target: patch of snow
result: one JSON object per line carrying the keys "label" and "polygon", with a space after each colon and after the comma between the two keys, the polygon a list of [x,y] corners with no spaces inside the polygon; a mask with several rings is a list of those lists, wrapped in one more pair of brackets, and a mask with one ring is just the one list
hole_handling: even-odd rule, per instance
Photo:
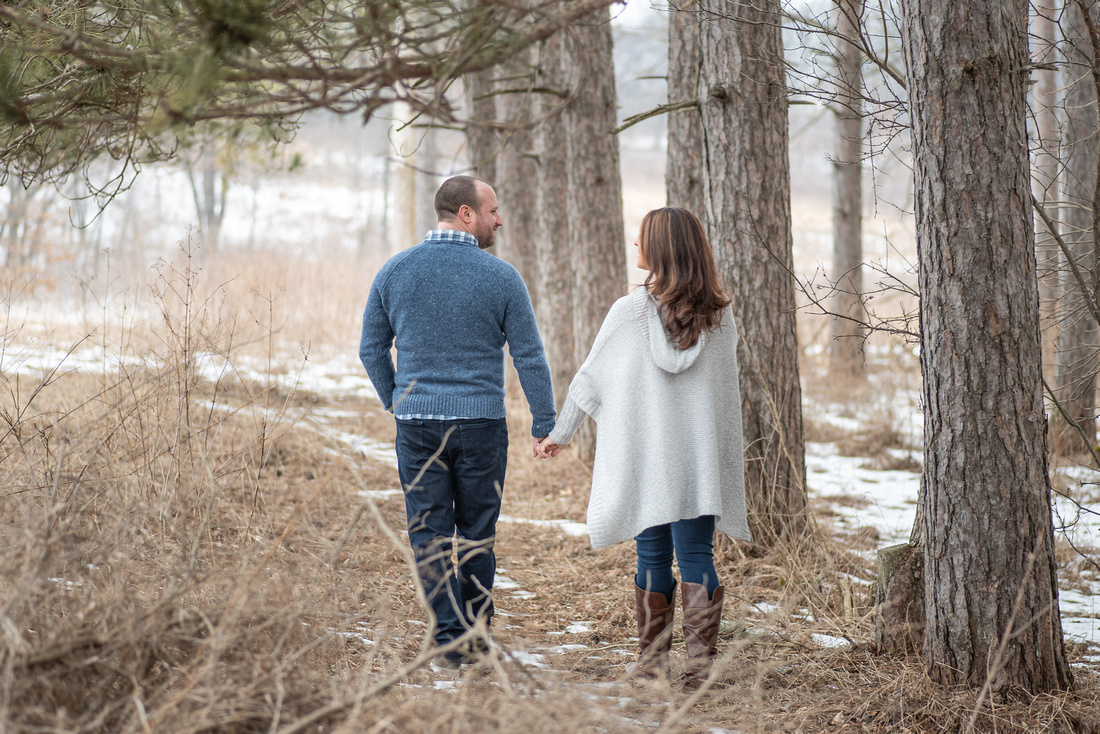
{"label": "patch of snow", "polygon": [[507,576],[501,573],[502,569],[498,568],[494,580],[494,589],[519,589],[520,585]]}
{"label": "patch of snow", "polygon": [[567,535],[574,537],[579,537],[588,535],[587,525],[564,519],[541,520],[537,520],[501,515],[498,521],[508,523],[523,523],[543,527],[556,527]]}
{"label": "patch of snow", "polygon": [[1100,481],[1100,475],[1094,467],[1087,465],[1076,464],[1058,467],[1057,471],[1063,474],[1069,479],[1082,484],[1093,484]]}
{"label": "patch of snow", "polygon": [[356,495],[380,499],[384,499],[397,496],[404,496],[402,490],[396,489],[385,489],[383,490],[359,490]]}
{"label": "patch of snow", "polygon": [[552,654],[587,649],[589,646],[582,644],[566,644],[547,648],[539,648],[541,651]]}
{"label": "patch of snow", "polygon": [[838,514],[834,521],[852,530],[862,526],[870,525],[876,528],[885,544],[906,542],[910,535],[916,512],[916,499],[919,492],[920,474],[904,471],[880,471],[864,468],[866,458],[840,456],[834,443],[806,443],[807,482],[812,493],[822,499],[838,496],[842,498],[858,497],[867,503],[865,507],[851,507],[848,500],[833,503],[832,510]]}
{"label": "patch of snow", "polygon": [[353,451],[367,458],[374,459],[391,466],[397,468],[398,462],[394,445],[375,441],[367,438],[343,434],[344,442],[350,446]]}
{"label": "patch of snow", "polygon": [[135,367],[143,365],[145,361],[132,355],[124,355],[106,351],[101,345],[91,343],[85,342],[76,344],[69,351],[48,347],[35,348],[29,347],[20,350],[6,349],[0,351],[0,366],[7,375],[43,375],[55,371],[60,374],[76,371],[91,373],[106,371],[117,372],[123,367]]}
{"label": "patch of snow", "polygon": [[521,585],[508,577],[500,573],[500,569],[498,569],[494,582],[494,590],[507,590],[514,591],[509,596],[513,598],[519,598],[523,599],[532,598],[536,595],[529,591],[522,590]]}
{"label": "patch of snow", "polygon": [[547,667],[544,655],[532,652],[518,650],[511,653],[511,657],[523,665],[532,667],[541,668]]}
{"label": "patch of snow", "polygon": [[[345,631],[341,632],[334,632],[339,636],[354,640],[366,646],[371,646],[376,645],[374,641],[361,632],[353,631]],[[364,625],[358,625],[367,631],[371,631]]]}
{"label": "patch of snow", "polygon": [[762,602],[754,602],[750,604],[756,612],[762,615],[767,616],[783,611],[780,606],[767,602],[760,601]]}
{"label": "patch of snow", "polygon": [[837,649],[848,647],[852,644],[846,639],[829,635],[817,633],[813,633],[811,636],[812,641],[821,647]]}
{"label": "patch of snow", "polygon": [[876,579],[866,579],[847,573],[840,573],[838,576],[845,579],[854,584],[861,586],[870,586],[876,583]]}
{"label": "patch of snow", "polygon": [[1055,529],[1065,536],[1077,548],[1096,552],[1100,551],[1100,513],[1088,506],[1086,502],[1055,494],[1053,500],[1054,523]]}
{"label": "patch of snow", "polygon": [[[211,381],[223,380],[230,373],[242,381],[280,388],[285,391],[303,390],[319,395],[360,396],[380,403],[372,385],[360,365],[347,358],[321,362],[312,359],[307,355],[298,355],[268,359],[237,355],[228,360],[222,354],[206,353],[197,357],[196,363],[199,374]],[[324,411],[319,410],[318,415],[324,415]]]}
{"label": "patch of snow", "polygon": [[1075,641],[1095,644],[1100,642],[1100,596],[1093,594],[1087,595],[1073,590],[1059,589],[1059,600],[1063,631],[1066,637]]}
{"label": "patch of snow", "polygon": [[853,432],[859,431],[862,427],[862,422],[854,418],[825,413],[816,415],[817,420],[824,423],[829,426],[843,430]]}

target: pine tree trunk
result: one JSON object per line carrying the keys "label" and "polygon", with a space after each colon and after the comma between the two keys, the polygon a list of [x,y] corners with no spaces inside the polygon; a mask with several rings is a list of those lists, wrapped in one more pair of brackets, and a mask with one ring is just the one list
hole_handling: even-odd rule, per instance
{"label": "pine tree trunk", "polygon": [[1096,246],[1093,219],[1098,157],[1098,120],[1092,49],[1086,24],[1080,7],[1076,2],[1067,4],[1062,28],[1066,38],[1065,163],[1063,236],[1085,281],[1085,290],[1067,273],[1062,277],[1065,285],[1061,306],[1061,331],[1059,335],[1055,384],[1058,399],[1069,420],[1059,419],[1055,425],[1062,447],[1083,448],[1080,430],[1089,446],[1096,444],[1096,377],[1100,344],[1096,321],[1086,305],[1086,299],[1094,299],[1098,288]]}
{"label": "pine tree trunk", "polygon": [[532,71],[527,52],[511,63],[465,77],[467,105],[471,119],[466,128],[468,156],[473,174],[489,183],[496,191],[504,225],[497,233],[494,252],[517,268],[527,285],[533,304],[537,304],[538,266],[535,239],[537,212],[530,199],[532,182],[537,173],[533,148],[533,132],[527,126],[531,121],[531,96],[520,90]]}
{"label": "pine tree trunk", "polygon": [[[551,371],[557,408],[561,408],[570,382],[578,366],[574,350],[573,323],[573,265],[567,220],[562,213],[568,211],[568,178],[565,154],[567,137],[564,116],[559,113],[548,118],[535,129],[536,173],[536,230],[535,239],[538,261],[538,289],[541,295],[536,308],[539,326]],[[563,34],[559,33],[544,42],[538,67],[537,86],[547,89],[565,90],[562,72],[562,56]],[[541,106],[535,108],[537,118],[551,113],[565,101],[552,95],[541,95]]]}
{"label": "pine tree trunk", "polygon": [[415,134],[417,149],[415,158],[414,187],[414,199],[415,203],[414,224],[416,235],[411,244],[419,242],[426,232],[435,228],[439,219],[434,209],[434,196],[445,177],[439,173],[440,169],[439,133],[436,128],[430,127],[425,130],[418,130]]}
{"label": "pine tree trunk", "polygon": [[865,379],[864,341],[867,333],[862,324],[865,320],[862,296],[862,147],[863,123],[861,53],[858,47],[844,39],[858,39],[858,13],[862,3],[854,0],[838,0],[839,14],[837,48],[837,97],[834,103],[835,126],[833,233],[833,261],[835,288],[831,334],[829,370],[834,385],[847,386],[850,381]]}
{"label": "pine tree trunk", "polygon": [[496,98],[493,94],[495,67],[484,71],[466,75],[463,80],[465,89],[466,105],[468,121],[466,127],[467,159],[471,174],[495,186],[496,176],[497,133],[491,124],[497,120]]}
{"label": "pine tree trunk", "polygon": [[[563,113],[567,133],[566,148],[568,187],[568,214],[562,211],[559,221],[568,226],[574,280],[573,299],[574,356],[578,364],[586,357],[605,316],[616,299],[625,294],[626,264],[618,142],[610,133],[616,126],[616,103],[609,9],[605,9],[580,20],[566,35],[563,51],[564,75],[570,89],[578,90],[577,96]],[[591,422],[584,422],[574,441],[581,458],[590,459],[594,456],[595,434]]]}
{"label": "pine tree trunk", "polygon": [[786,93],[778,1],[733,2],[701,1],[705,19],[699,30],[703,63],[699,99],[705,144],[707,227],[723,277],[733,299],[734,313],[742,336],[739,351],[745,454],[746,488],[750,527],[757,541],[767,544],[799,537],[805,528],[806,508],[804,446],[795,319]]}
{"label": "pine tree trunk", "polygon": [[[499,95],[496,106],[501,120],[518,128],[504,132],[496,167],[498,197],[507,219],[504,226],[498,232],[498,248],[500,256],[516,267],[527,285],[533,305],[538,305],[538,250],[535,240],[537,212],[531,200],[531,185],[538,173],[534,155],[534,135],[531,130],[520,127],[529,123],[531,115],[529,94],[512,92]],[[522,62],[504,68],[504,78],[499,86],[514,89],[519,84],[518,79],[531,72],[525,58]]]}
{"label": "pine tree trunk", "polygon": [[[687,209],[701,219],[705,219],[705,190],[703,182],[703,140],[700,112],[696,107],[673,112],[668,115],[666,179],[667,204]],[[669,2],[668,102],[673,103],[697,99],[701,69],[701,58],[699,46],[699,30],[701,19],[694,2]]]}
{"label": "pine tree trunk", "polygon": [[[536,242],[537,208],[531,200],[531,184],[538,172],[534,159],[532,130],[522,127],[531,121],[531,99],[529,94],[514,92],[532,72],[527,53],[518,58],[498,69],[499,78],[494,86],[497,94],[495,105],[498,121],[508,126],[498,135],[495,162],[495,187],[504,224],[497,232],[495,254],[515,266],[526,284],[533,306],[538,307],[538,248]],[[506,389],[509,394],[521,394],[521,388],[517,371],[509,368],[506,372]]]}
{"label": "pine tree trunk", "polygon": [[[1059,171],[1061,133],[1057,110],[1059,106],[1060,86],[1057,69],[1037,69],[1034,73],[1037,83],[1034,88],[1035,118],[1038,147],[1033,163],[1033,188],[1036,197],[1054,222],[1060,221],[1059,200],[1060,196]],[[1058,244],[1037,215],[1035,221],[1036,240],[1035,244],[1040,300],[1041,333],[1043,338],[1043,365],[1054,364],[1056,354],[1058,303],[1060,293],[1058,268],[1060,257]],[[1055,0],[1038,0],[1034,3],[1035,11],[1034,31],[1035,47],[1031,55],[1038,64],[1056,64],[1059,58],[1057,45],[1060,33],[1056,20],[1060,13]]]}
{"label": "pine tree trunk", "polygon": [[392,163],[392,208],[393,224],[389,231],[393,234],[390,240],[392,252],[399,252],[418,243],[424,234],[417,228],[417,211],[419,202],[416,197],[417,140],[415,130],[404,122],[413,114],[406,103],[396,103],[394,107],[394,124],[391,128],[391,138],[393,142],[394,156]]}
{"label": "pine tree trunk", "polygon": [[1033,693],[1064,688],[1073,680],[1065,658],[1058,602],[1041,377],[1037,287],[1033,243],[1025,116],[1028,55],[1026,31],[1027,0],[910,0],[903,4],[903,44],[908,70],[908,95],[913,127],[925,428],[925,463],[922,479],[924,510],[925,666],[934,680],[946,685],[988,686],[994,694],[1016,686]]}

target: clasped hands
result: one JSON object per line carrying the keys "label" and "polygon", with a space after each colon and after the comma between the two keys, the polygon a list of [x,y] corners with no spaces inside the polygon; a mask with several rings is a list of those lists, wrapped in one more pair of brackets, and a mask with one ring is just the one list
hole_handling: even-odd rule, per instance
{"label": "clasped hands", "polygon": [[535,439],[533,449],[533,456],[537,458],[547,459],[557,456],[564,447],[548,440],[546,437]]}

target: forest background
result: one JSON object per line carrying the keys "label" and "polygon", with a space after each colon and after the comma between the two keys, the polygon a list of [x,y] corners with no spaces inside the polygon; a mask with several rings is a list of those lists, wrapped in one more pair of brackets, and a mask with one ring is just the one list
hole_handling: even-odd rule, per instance
{"label": "forest background", "polygon": [[[586,462],[579,455],[547,468],[516,452],[506,512],[525,519],[504,551],[524,592],[513,597],[515,624],[493,633],[504,649],[493,677],[449,685],[426,674],[416,596],[406,569],[389,450],[393,432],[365,385],[355,355],[362,304],[376,267],[432,226],[431,197],[441,178],[487,165],[473,136],[493,129],[492,151],[518,147],[524,128],[456,125],[394,104],[362,117],[310,111],[278,145],[236,127],[188,128],[171,160],[128,167],[98,157],[80,174],[39,182],[10,168],[5,182],[3,340],[5,521],[4,724],[11,729],[300,730],[510,730],[535,715],[547,730],[794,730],[1095,729],[1096,493],[1090,443],[1075,443],[1074,432],[1054,431],[1050,470],[1058,504],[1057,563],[1060,588],[1084,599],[1062,621],[1077,682],[1035,695],[996,689],[996,659],[970,688],[929,681],[915,649],[884,651],[876,633],[876,549],[907,538],[908,526],[889,536],[868,520],[898,485],[909,491],[903,523],[916,513],[924,448],[912,138],[894,70],[901,67],[898,29],[882,16],[880,73],[868,64],[859,154],[863,329],[843,341],[862,345],[859,370],[836,366],[838,296],[850,291],[835,253],[835,172],[854,156],[838,153],[836,63],[839,15],[823,3],[784,6],[783,52],[791,95],[788,110],[791,304],[797,305],[798,410],[810,474],[801,485],[812,529],[781,541],[721,547],[723,573],[745,594],[724,631],[724,665],[703,699],[621,680],[632,627],[623,589],[629,553],[594,554],[561,523],[583,520]],[[616,125],[669,102],[669,11],[634,1],[611,9]],[[1044,327],[1048,382],[1078,386],[1095,365],[1094,328],[1040,220],[1038,262],[1047,311]],[[622,208],[620,259],[623,264],[642,214],[665,203],[669,116],[659,114],[617,132]],[[500,255],[517,258],[512,219],[536,208],[530,179],[498,186],[505,223]],[[1043,60],[1040,12],[1032,14],[1032,57],[1053,72],[1063,101],[1068,64]],[[838,485],[812,474],[837,471],[834,455],[857,456],[878,478],[851,471]],[[482,100],[469,76],[453,95],[464,120]],[[1033,162],[1041,160],[1041,99],[1031,87]],[[526,434],[522,397],[512,395],[512,442]],[[612,288],[620,295],[642,276],[628,267]],[[1039,200],[1063,200],[1038,174]],[[1056,365],[1069,363],[1079,371],[1062,379]],[[562,602],[548,616],[541,597]],[[1063,338],[1084,324],[1077,344]]]}

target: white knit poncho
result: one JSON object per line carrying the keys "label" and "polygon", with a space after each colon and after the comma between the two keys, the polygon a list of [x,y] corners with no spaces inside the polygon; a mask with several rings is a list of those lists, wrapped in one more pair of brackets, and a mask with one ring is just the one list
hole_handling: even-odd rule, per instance
{"label": "white knit poncho", "polygon": [[741,416],[736,353],[738,339],[732,312],[728,306],[720,329],[702,334],[698,344],[686,350],[676,350],[666,333],[654,298],[643,288],[613,304],[583,365],[570,384],[568,397],[548,440],[561,445],[569,442],[587,413],[599,425],[587,522],[592,546],[599,549],[632,538],[649,527],[704,515],[715,515],[717,528],[732,537],[750,541],[745,506]]}

